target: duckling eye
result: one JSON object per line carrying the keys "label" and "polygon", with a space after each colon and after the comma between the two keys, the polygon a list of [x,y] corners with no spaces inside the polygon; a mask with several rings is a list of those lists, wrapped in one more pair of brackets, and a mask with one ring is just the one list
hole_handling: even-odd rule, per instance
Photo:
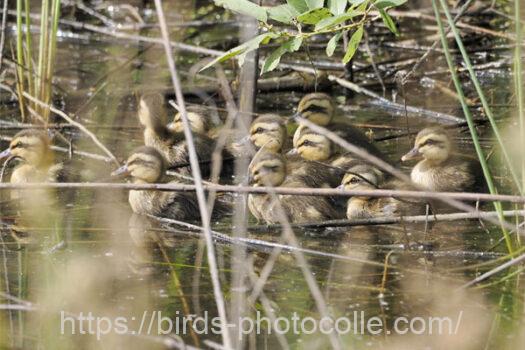
{"label": "duckling eye", "polygon": [[258,129],[257,127],[253,133],[254,134],[262,133],[266,131],[264,128],[260,127],[258,127]]}
{"label": "duckling eye", "polygon": [[421,146],[421,147],[429,145],[435,145],[440,143],[441,142],[431,139],[429,139],[425,141]]}
{"label": "duckling eye", "polygon": [[11,149],[21,148],[25,148],[29,147],[29,146],[21,142],[18,142],[11,146]]}
{"label": "duckling eye", "polygon": [[309,140],[305,140],[301,145],[302,146],[314,146],[315,144],[315,143]]}
{"label": "duckling eye", "polygon": [[266,166],[265,169],[266,169],[273,172],[277,170],[280,167],[276,165],[274,166]]}
{"label": "duckling eye", "polygon": [[357,177],[354,177],[350,179],[350,183],[353,184],[355,184],[361,182],[361,179]]}

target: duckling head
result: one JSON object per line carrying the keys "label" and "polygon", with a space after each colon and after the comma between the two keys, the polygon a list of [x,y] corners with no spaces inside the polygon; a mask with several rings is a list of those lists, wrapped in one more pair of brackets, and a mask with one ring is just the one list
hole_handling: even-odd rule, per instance
{"label": "duckling head", "polygon": [[420,131],[416,137],[414,148],[401,158],[402,161],[409,161],[407,160],[422,158],[431,163],[435,164],[439,164],[448,159],[452,148],[451,140],[445,130],[440,127],[429,127]]}
{"label": "duckling head", "polygon": [[155,130],[159,130],[165,128],[167,123],[167,116],[166,111],[164,105],[164,97],[159,93],[149,93],[141,96],[139,104],[138,113],[139,120],[142,126],[149,129]]}
{"label": "duckling head", "polygon": [[39,130],[28,129],[20,132],[15,135],[10,143],[9,148],[0,153],[0,159],[7,157],[20,159],[24,162],[37,167],[42,165],[51,163],[53,155],[50,149],[50,142],[46,133]]}
{"label": "duckling head", "polygon": [[298,140],[297,145],[297,151],[303,159],[314,161],[326,161],[332,156],[333,152],[333,143],[324,135],[315,132],[305,127],[301,133]]}
{"label": "duckling head", "polygon": [[255,187],[266,186],[276,187],[282,184],[286,176],[286,166],[284,158],[280,154],[270,151],[265,150],[265,148],[263,148],[257,152],[249,166],[250,179],[250,184]]}
{"label": "duckling head", "polygon": [[114,171],[111,175],[114,176],[125,175],[133,177],[133,182],[138,183],[154,183],[159,182],[163,178],[166,167],[163,156],[155,149],[151,147],[144,146],[134,150],[127,160],[125,165]]}
{"label": "duckling head", "polygon": [[281,151],[286,140],[287,134],[286,126],[283,118],[275,114],[263,114],[255,119],[252,123],[250,129],[250,140],[257,149],[263,148],[267,151],[274,152],[281,152]]}
{"label": "duckling head", "polygon": [[342,182],[340,187],[346,190],[371,190],[379,188],[379,187],[383,181],[383,173],[376,168],[369,165],[362,164],[353,167],[349,169],[343,178]]}
{"label": "duckling head", "polygon": [[[206,134],[209,130],[209,123],[204,115],[203,110],[198,110],[194,108],[188,108],[187,113],[187,117],[192,131],[198,133],[202,134]],[[184,132],[184,127],[181,112],[176,113],[173,121],[170,125],[170,129],[175,132]]]}
{"label": "duckling head", "polygon": [[303,97],[299,103],[297,109],[296,116],[298,116],[308,120],[311,122],[321,126],[326,126],[330,124],[334,116],[335,108],[332,98],[328,95],[323,93],[310,93]]}

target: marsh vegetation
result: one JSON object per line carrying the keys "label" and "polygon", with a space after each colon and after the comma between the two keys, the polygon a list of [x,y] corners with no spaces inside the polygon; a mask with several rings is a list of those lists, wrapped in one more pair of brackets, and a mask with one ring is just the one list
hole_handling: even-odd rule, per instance
{"label": "marsh vegetation", "polygon": [[[417,0],[265,0],[257,3],[246,0],[64,1],[3,1],[0,47],[0,181],[0,346],[4,348],[74,348],[284,349],[413,348],[503,349],[522,347],[525,339],[523,271],[524,267],[525,114],[523,78],[525,5],[518,0]],[[312,330],[314,319],[348,319],[350,326],[343,333]],[[438,335],[427,320],[434,317],[450,318],[453,330]],[[410,332],[396,332],[396,319],[416,320]],[[278,331],[296,317],[305,323],[301,331]],[[380,333],[360,327],[370,319],[382,323]],[[410,177],[417,156],[427,159],[420,172]],[[263,317],[259,331],[245,327]],[[432,180],[422,179],[426,168],[433,170]],[[96,317],[91,329],[85,317]]]}

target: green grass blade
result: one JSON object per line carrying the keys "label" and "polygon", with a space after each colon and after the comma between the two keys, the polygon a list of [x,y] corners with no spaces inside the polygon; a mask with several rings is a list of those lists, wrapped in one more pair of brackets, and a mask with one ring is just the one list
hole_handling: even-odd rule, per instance
{"label": "green grass blade", "polygon": [[22,24],[22,0],[17,0],[17,18],[16,22],[17,36],[16,44],[17,66],[17,89],[20,101],[19,105],[22,118],[22,122],[26,120],[25,115],[25,111],[23,94],[24,88],[24,73],[23,69],[24,65],[23,35]]}

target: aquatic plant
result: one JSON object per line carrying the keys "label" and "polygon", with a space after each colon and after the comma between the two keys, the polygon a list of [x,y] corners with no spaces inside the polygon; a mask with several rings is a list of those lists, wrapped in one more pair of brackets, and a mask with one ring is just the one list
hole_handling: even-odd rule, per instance
{"label": "aquatic plant", "polygon": [[[23,95],[25,91],[37,99],[48,105],[52,95],[52,84],[53,70],[56,52],[56,42],[60,12],[61,0],[42,0],[41,5],[41,15],[40,28],[38,40],[38,50],[34,52],[31,31],[30,4],[29,0],[17,0],[16,12],[17,18],[16,54],[17,68],[17,91],[20,103],[20,108],[22,120],[26,119],[27,113],[31,111],[31,116],[38,116],[42,118],[44,122],[48,122],[50,111],[49,107],[32,101],[26,101]],[[33,67],[33,61],[36,60]]]}
{"label": "aquatic plant", "polygon": [[[388,29],[398,36],[398,31],[394,21],[387,11],[391,8],[404,4],[407,0],[328,0],[325,5],[324,0],[287,0],[287,3],[271,7],[265,7],[257,5],[247,0],[215,0],[216,4],[237,13],[257,19],[264,32],[250,40],[228,51],[215,59],[205,66],[203,70],[215,64],[233,58],[242,66],[248,53],[272,41],[281,45],[265,58],[260,74],[275,70],[284,54],[298,51],[302,46],[306,46],[309,39],[319,34],[332,35],[326,46],[326,55],[332,56],[342,36],[351,33],[342,62],[347,64],[355,54],[363,37],[365,24],[372,20],[371,11],[377,11]],[[293,30],[272,25],[273,21],[294,27]]]}

